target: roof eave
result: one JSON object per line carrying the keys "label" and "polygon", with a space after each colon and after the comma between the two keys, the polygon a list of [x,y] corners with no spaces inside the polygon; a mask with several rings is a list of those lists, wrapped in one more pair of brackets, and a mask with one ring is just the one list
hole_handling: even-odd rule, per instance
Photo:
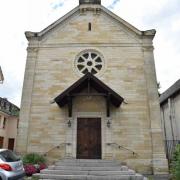
{"label": "roof eave", "polygon": [[171,86],[163,93],[161,94],[160,99],[160,104],[162,104],[168,100],[168,98],[170,98],[174,96],[180,92],[180,79],[177,81]]}
{"label": "roof eave", "polygon": [[154,39],[154,38],[156,34],[156,30],[154,29],[149,29],[151,30],[142,31],[142,35],[149,38]]}
{"label": "roof eave", "polygon": [[33,39],[37,39],[38,37],[38,33],[36,32],[26,31],[25,34],[26,38],[28,41]]}
{"label": "roof eave", "polygon": [[103,89],[112,95],[112,98],[115,100],[112,100],[112,104],[117,107],[119,107],[122,103],[124,100],[124,98],[122,97],[110,88],[96,77],[89,73],[88,73],[82,77],[73,84],[59,95],[53,100],[58,104],[59,107],[63,107],[66,103],[67,98],[75,88],[79,87],[81,84],[82,83],[86,80],[90,78],[91,79],[95,82],[99,84],[102,88]]}

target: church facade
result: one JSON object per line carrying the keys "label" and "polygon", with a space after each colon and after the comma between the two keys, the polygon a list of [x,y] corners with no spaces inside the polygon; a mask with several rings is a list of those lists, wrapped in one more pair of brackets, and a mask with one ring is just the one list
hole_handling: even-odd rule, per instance
{"label": "church facade", "polygon": [[139,172],[147,174],[166,174],[168,170],[163,141],[160,117],[160,111],[155,69],[153,51],[153,39],[155,35],[155,30],[140,31],[101,5],[101,0],[91,1],[80,0],[80,5],[52,24],[40,32],[26,32],[26,36],[29,42],[27,50],[27,59],[23,89],[21,107],[19,127],[16,150],[22,153],[36,152],[42,154],[46,154],[49,160],[55,161],[57,159],[69,158],[84,159],[114,159],[122,162],[126,162],[129,167],[133,168]]}

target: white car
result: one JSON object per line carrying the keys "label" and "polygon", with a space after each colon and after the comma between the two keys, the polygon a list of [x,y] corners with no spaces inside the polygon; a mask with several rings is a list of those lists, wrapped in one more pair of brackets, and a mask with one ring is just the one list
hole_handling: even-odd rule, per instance
{"label": "white car", "polygon": [[17,180],[22,178],[26,175],[25,174],[22,161],[20,159],[15,153],[9,150],[5,149],[0,149],[0,179],[3,180]]}

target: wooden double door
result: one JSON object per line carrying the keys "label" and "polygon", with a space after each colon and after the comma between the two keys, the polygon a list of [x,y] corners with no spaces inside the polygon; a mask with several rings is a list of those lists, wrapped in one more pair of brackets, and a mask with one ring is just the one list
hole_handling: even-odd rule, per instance
{"label": "wooden double door", "polygon": [[99,118],[78,118],[77,121],[77,159],[101,159],[101,119]]}

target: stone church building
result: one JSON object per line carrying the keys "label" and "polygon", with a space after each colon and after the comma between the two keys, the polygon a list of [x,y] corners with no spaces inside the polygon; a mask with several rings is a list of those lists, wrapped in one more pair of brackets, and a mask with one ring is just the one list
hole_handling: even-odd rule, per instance
{"label": "stone church building", "polygon": [[144,174],[167,174],[168,170],[161,128],[159,100],[157,89],[157,85],[152,42],[156,32],[155,30],[140,31],[136,28],[101,5],[101,0],[80,0],[80,4],[74,9],[40,32],[26,32],[26,37],[29,42],[27,50],[27,58],[22,97],[18,137],[16,151],[23,153],[36,152],[42,154],[46,154],[48,159],[53,160],[66,158],[85,159],[114,159],[118,161],[125,162],[130,167]]}

